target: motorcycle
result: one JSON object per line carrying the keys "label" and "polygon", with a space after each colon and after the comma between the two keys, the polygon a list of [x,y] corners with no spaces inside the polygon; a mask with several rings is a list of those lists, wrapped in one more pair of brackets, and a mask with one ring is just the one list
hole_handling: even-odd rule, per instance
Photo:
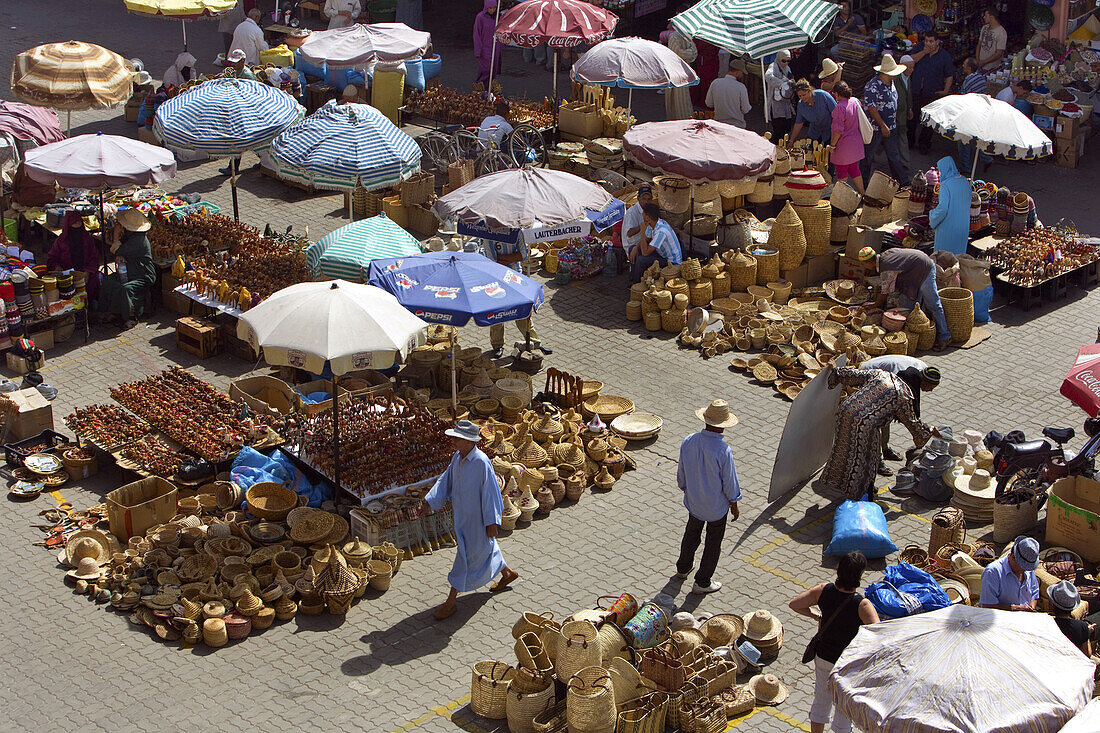
{"label": "motorcycle", "polygon": [[1007,441],[1002,438],[998,444],[986,446],[994,453],[994,467],[997,479],[995,496],[1001,496],[1006,488],[1020,481],[1048,486],[1055,481],[1066,476],[1092,476],[1095,472],[1095,455],[1100,445],[1100,418],[1087,418],[1083,426],[1088,440],[1076,455],[1067,452],[1064,445],[1076,435],[1074,428],[1043,428],[1043,439],[1016,443]]}

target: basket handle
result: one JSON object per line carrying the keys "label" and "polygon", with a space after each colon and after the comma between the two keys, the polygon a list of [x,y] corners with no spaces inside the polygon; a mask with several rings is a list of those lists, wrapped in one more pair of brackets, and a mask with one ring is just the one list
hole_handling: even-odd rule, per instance
{"label": "basket handle", "polygon": [[569,640],[568,638],[567,643],[571,643],[575,637],[581,637],[581,643],[583,649],[587,649],[589,643],[586,637],[583,633],[578,632],[570,635]]}

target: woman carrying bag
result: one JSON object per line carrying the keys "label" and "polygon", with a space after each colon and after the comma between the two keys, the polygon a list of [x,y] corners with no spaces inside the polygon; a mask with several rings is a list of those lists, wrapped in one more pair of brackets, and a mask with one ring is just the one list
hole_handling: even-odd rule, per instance
{"label": "woman carrying bag", "polygon": [[[811,733],[823,733],[832,713],[832,699],[828,685],[829,675],[840,656],[854,638],[861,625],[880,622],[879,616],[873,604],[858,592],[862,575],[867,566],[867,560],[860,551],[853,551],[843,556],[838,563],[836,582],[820,584],[800,594],[790,601],[789,606],[795,612],[819,621],[818,631],[810,641],[803,657],[803,662],[813,661],[815,669],[814,699],[808,715]],[[852,723],[837,710],[832,716],[832,730],[838,733],[847,733],[852,730]]]}

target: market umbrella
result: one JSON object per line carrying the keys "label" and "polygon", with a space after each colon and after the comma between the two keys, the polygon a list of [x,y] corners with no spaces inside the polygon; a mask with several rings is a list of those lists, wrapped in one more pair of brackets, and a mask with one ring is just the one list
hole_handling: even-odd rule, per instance
{"label": "market umbrella", "polygon": [[163,148],[126,137],[98,133],[81,135],[52,143],[27,151],[24,162],[24,167],[29,177],[36,182],[68,188],[83,188],[99,191],[100,229],[103,240],[103,252],[107,251],[103,204],[103,193],[106,189],[130,185],[145,185],[166,181],[176,176],[176,162],[173,154]]}
{"label": "market umbrella", "polygon": [[1060,393],[1085,410],[1090,416],[1095,417],[1100,413],[1100,344],[1091,344],[1080,348],[1073,366],[1065,378],[1060,388]]}
{"label": "market umbrella", "polygon": [[652,122],[634,126],[623,137],[624,152],[643,166],[671,175],[678,176],[694,181],[715,181],[734,180],[761,175],[775,162],[775,146],[760,135],[728,124],[711,120],[671,120],[663,122]]}
{"label": "market umbrella", "polygon": [[354,222],[332,232],[306,248],[307,263],[313,270],[327,277],[357,282],[367,282],[369,263],[377,259],[413,256],[421,252],[420,242],[403,228],[383,214]]}
{"label": "market umbrella", "polygon": [[426,53],[431,41],[430,33],[415,30],[403,23],[376,23],[372,24],[356,24],[339,28],[312,32],[299,49],[304,60],[315,65],[325,64],[331,68],[363,68],[372,60],[395,61],[414,59]]}
{"label": "market umbrella", "polygon": [[[618,22],[618,15],[583,0],[524,0],[498,16],[492,53],[494,57],[496,41],[519,47],[533,48],[545,43],[554,50],[554,74],[553,89],[555,110],[557,107],[557,81],[558,49],[574,47],[583,44],[594,44],[611,36]],[[489,85],[491,90],[492,78],[490,74]]]}
{"label": "market umbrella", "polygon": [[187,51],[186,21],[191,20],[216,17],[225,14],[235,7],[237,0],[123,0],[127,10],[136,14],[152,16],[159,16],[180,20],[183,34],[183,49]]}
{"label": "market umbrella", "polygon": [[159,106],[154,117],[154,131],[169,148],[207,153],[210,157],[230,157],[233,173],[230,179],[235,220],[239,218],[235,159],[250,150],[259,151],[268,148],[274,138],[304,116],[304,109],[288,94],[276,88],[257,81],[233,78],[217,78],[202,83],[183,92]]}
{"label": "market umbrella", "polygon": [[1095,665],[1067,639],[1051,617],[1046,614],[1015,612],[956,605],[939,610],[861,627],[833,668],[829,682],[836,707],[861,730],[885,733],[981,731],[985,733],[1044,733],[1057,730],[1087,704],[1092,694]]}
{"label": "market umbrella", "polygon": [[409,312],[390,294],[373,286],[337,280],[294,284],[279,291],[239,316],[237,337],[246,341],[256,350],[261,348],[268,364],[300,368],[319,375],[327,363],[333,374],[333,398],[334,478],[338,491],[340,486],[338,383],[340,375],[359,369],[387,369],[425,340],[426,323]]}
{"label": "market umbrella", "polygon": [[493,229],[526,229],[537,225],[550,226],[575,221],[584,217],[587,209],[600,212],[610,203],[612,196],[598,185],[567,172],[550,169],[525,167],[518,169],[511,169],[482,176],[436,200],[433,210],[442,221],[453,217],[471,225],[482,223]]}
{"label": "market umbrella", "polygon": [[132,91],[133,69],[122,57],[100,46],[77,41],[41,45],[18,54],[13,63],[10,79],[11,94],[30,104],[69,111],[68,129],[71,134],[71,111],[111,107],[129,100]]}
{"label": "market umbrella", "polygon": [[395,126],[387,117],[374,107],[364,104],[339,104],[332,99],[313,114],[279,134],[272,143],[271,152],[279,176],[304,182],[321,189],[338,190],[353,190],[358,180],[367,191],[390,187],[420,170],[421,150],[414,140]]}
{"label": "market umbrella", "polygon": [[56,113],[49,109],[19,102],[0,101],[0,133],[7,133],[18,140],[27,140],[43,145],[64,140],[65,136],[60,127]]}
{"label": "market umbrella", "polygon": [[975,158],[970,178],[974,176],[979,152],[1000,155],[1009,159],[1026,159],[1053,154],[1053,143],[1031,120],[1012,105],[984,94],[968,93],[943,97],[924,106],[921,115],[921,123],[930,127],[949,139],[966,144],[975,143]]}
{"label": "market umbrella", "polygon": [[[426,252],[412,257],[374,260],[369,268],[369,282],[393,294],[402,305],[427,322],[447,324],[458,327],[465,325],[472,319],[478,326],[488,326],[529,317],[543,302],[543,285],[478,253],[452,252]],[[457,393],[454,370],[456,360],[452,359],[452,401],[457,415]]]}
{"label": "market umbrella", "polygon": [[1084,709],[1077,713],[1058,733],[1095,733],[1095,731],[1100,730],[1100,699],[1094,699],[1086,705]]}
{"label": "market umbrella", "polygon": [[747,54],[750,58],[760,59],[762,79],[764,75],[764,57],[782,50],[802,47],[808,42],[819,43],[828,32],[840,5],[824,0],[703,0],[670,20],[674,28],[689,38],[700,38],[735,54]]}
{"label": "market umbrella", "polygon": [[697,74],[674,52],[665,45],[645,39],[634,37],[608,39],[597,44],[573,65],[571,76],[575,81],[586,84],[625,88],[631,90],[627,106],[630,111],[633,89],[665,89],[698,85],[699,81]]}

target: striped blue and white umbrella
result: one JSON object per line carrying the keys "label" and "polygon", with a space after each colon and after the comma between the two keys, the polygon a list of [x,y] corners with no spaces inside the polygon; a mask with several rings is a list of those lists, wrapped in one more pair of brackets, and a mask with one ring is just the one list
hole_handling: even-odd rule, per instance
{"label": "striped blue and white umbrella", "polygon": [[333,99],[301,122],[287,129],[275,138],[270,153],[281,176],[310,184],[316,188],[332,190],[352,190],[358,178],[367,190],[390,187],[420,170],[421,150],[413,139],[399,129],[376,108],[363,104],[338,104]]}
{"label": "striped blue and white umbrella", "polygon": [[383,213],[377,216],[351,223],[327,235],[308,247],[306,251],[307,263],[315,274],[356,282],[366,283],[371,260],[379,259],[409,257],[421,253],[420,242]]}
{"label": "striped blue and white umbrella", "polygon": [[215,78],[185,91],[158,107],[154,121],[154,131],[168,148],[205,153],[212,157],[237,157],[248,151],[263,151],[276,136],[304,116],[304,108],[285,92],[257,81],[233,78]]}
{"label": "striped blue and white umbrella", "polygon": [[674,28],[690,38],[700,38],[736,54],[747,54],[755,60],[782,50],[802,47],[809,40],[819,42],[827,31],[833,18],[839,9],[839,5],[823,0],[702,0],[688,10],[673,17],[671,21]]}

